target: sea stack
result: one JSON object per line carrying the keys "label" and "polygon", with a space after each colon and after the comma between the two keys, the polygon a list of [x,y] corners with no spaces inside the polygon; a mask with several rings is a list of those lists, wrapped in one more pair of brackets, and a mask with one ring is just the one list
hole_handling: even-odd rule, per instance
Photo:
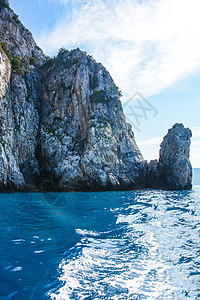
{"label": "sea stack", "polygon": [[183,124],[176,124],[170,129],[169,129],[167,134],[164,138],[161,144],[160,149],[160,154],[159,161],[155,160],[150,162],[148,165],[148,186],[152,188],[160,188],[170,190],[177,190],[192,189],[192,167],[189,158],[192,133],[190,129],[184,127]]}
{"label": "sea stack", "polygon": [[192,187],[192,167],[189,158],[192,133],[190,129],[183,126],[183,124],[175,124],[172,128],[168,130],[168,134],[165,136],[161,145],[160,152],[159,164],[160,172],[160,187],[172,190],[191,189]]}

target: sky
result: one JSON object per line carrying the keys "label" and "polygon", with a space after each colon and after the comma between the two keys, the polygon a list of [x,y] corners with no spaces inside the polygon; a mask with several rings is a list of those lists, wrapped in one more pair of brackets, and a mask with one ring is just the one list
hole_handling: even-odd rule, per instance
{"label": "sky", "polygon": [[191,129],[193,133],[191,148],[191,160],[193,167],[200,167],[200,120],[199,116],[200,108],[200,40],[199,36],[200,20],[199,16],[200,6],[200,0],[88,0],[10,0],[10,6],[16,12],[23,23],[32,33],[37,43],[48,56],[55,56],[61,46],[70,50],[78,47],[94,57],[97,61],[102,63],[110,73],[123,95],[121,99],[128,122],[132,125],[136,140],[145,159],[149,160],[158,158],[159,152],[159,146],[167,132],[175,123],[182,123]]}

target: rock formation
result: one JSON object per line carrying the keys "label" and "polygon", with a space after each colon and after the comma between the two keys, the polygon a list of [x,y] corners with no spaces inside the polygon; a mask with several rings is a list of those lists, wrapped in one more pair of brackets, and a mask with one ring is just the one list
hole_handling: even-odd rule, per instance
{"label": "rock formation", "polygon": [[44,74],[42,79],[43,83],[43,98],[42,105],[40,138],[41,142],[41,165],[42,173],[48,173],[59,188],[71,188],[84,190],[103,189],[123,189],[141,187],[146,186],[146,164],[136,144],[132,130],[130,125],[126,123],[119,97],[119,92],[110,75],[102,65],[78,49],[69,52],[65,50],[61,50],[56,59],[47,64],[47,66],[43,66]]}
{"label": "rock formation", "polygon": [[120,93],[106,69],[85,53],[78,49],[71,51],[61,50],[55,59],[47,59],[41,50],[35,43],[30,32],[26,30],[12,10],[0,5],[1,51],[1,103],[0,164],[0,190],[18,190],[27,188],[32,189],[43,188],[53,190],[85,190],[126,189],[146,187],[146,164],[136,144],[131,127],[125,120],[120,100]]}
{"label": "rock formation", "polygon": [[153,160],[152,160],[148,163],[147,172],[147,186],[151,188],[157,189],[160,188],[160,180],[159,167],[159,163],[157,159]]}
{"label": "rock formation", "polygon": [[[120,99],[120,93],[109,74],[104,67],[90,56],[78,49],[70,51],[61,49],[57,57],[52,59],[48,58],[36,44],[30,32],[22,25],[17,16],[9,7],[7,1],[0,1],[0,157],[0,191],[19,190],[106,190],[133,189],[147,187],[147,177],[151,185],[160,186],[161,175],[163,184],[166,171],[173,153],[169,157],[164,150],[159,162],[150,163],[147,174],[147,164],[137,146],[131,127],[125,120]],[[161,163],[163,172],[159,173]]]}
{"label": "rock formation", "polygon": [[1,71],[0,82],[0,190],[23,190],[29,186],[34,188],[38,184],[40,175],[38,162],[35,155],[37,146],[37,140],[40,117],[39,118],[40,100],[39,84],[40,76],[39,67],[47,60],[41,49],[36,45],[30,32],[22,25],[17,16],[7,5],[0,5],[0,67]]}
{"label": "rock formation", "polygon": [[192,168],[191,164],[189,160],[190,148],[192,134],[190,129],[186,128],[181,124],[176,124],[170,130],[169,128],[168,134],[164,138],[161,144],[160,149],[160,154],[159,161],[155,160],[150,162],[148,166],[148,183],[149,187],[156,188],[161,188],[165,189],[174,190],[191,189],[192,185]]}
{"label": "rock formation", "polygon": [[163,141],[161,145],[159,162],[160,168],[160,183],[161,187],[176,190],[185,189],[189,189],[193,186],[191,185],[192,179],[192,168],[191,164],[189,160],[190,148],[192,134],[190,129],[186,128],[181,124],[175,124],[168,132]]}

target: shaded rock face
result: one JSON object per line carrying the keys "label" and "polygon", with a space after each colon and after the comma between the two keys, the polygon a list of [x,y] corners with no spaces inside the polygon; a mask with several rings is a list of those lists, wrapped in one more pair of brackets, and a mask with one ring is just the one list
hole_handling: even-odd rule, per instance
{"label": "shaded rock face", "polygon": [[160,179],[159,168],[159,164],[158,160],[154,159],[156,160],[151,160],[148,165],[147,172],[147,183],[148,187],[152,188],[157,189],[160,187]]}
{"label": "shaded rock face", "polygon": [[189,159],[190,151],[190,147],[192,134],[190,129],[186,128],[181,124],[175,124],[168,132],[168,133],[164,138],[162,143],[160,147],[160,152],[159,163],[157,160],[149,162],[148,169],[148,183],[149,187],[156,188],[160,188],[172,190],[192,189],[192,167]]}
{"label": "shaded rock face", "polygon": [[43,53],[35,43],[31,34],[20,22],[12,10],[4,6],[0,5],[0,69],[1,73],[0,80],[0,190],[23,190],[28,187],[35,189],[40,179],[40,173],[38,161],[35,154],[37,147],[37,139],[39,127],[40,93],[40,75],[39,66],[45,62],[46,58]]}
{"label": "shaded rock face", "polygon": [[42,173],[50,176],[56,186],[60,189],[88,190],[103,189],[123,189],[144,187],[146,184],[146,164],[136,144],[130,125],[126,123],[119,97],[119,92],[108,72],[101,64],[97,63],[90,57],[78,49],[71,51],[61,51],[56,60],[52,61],[50,66],[45,69],[43,80],[43,95],[41,121],[41,163]]}
{"label": "shaded rock face", "polygon": [[182,124],[175,124],[165,137],[161,146],[159,161],[155,160],[147,164],[137,146],[131,127],[125,120],[120,100],[120,93],[109,74],[103,66],[85,53],[78,49],[71,51],[61,50],[56,58],[48,59],[36,44],[31,34],[21,23],[16,15],[9,7],[7,1],[0,1],[0,164],[0,191],[27,190],[59,190],[63,191],[74,190],[111,190],[133,189],[147,187],[171,189],[191,189],[192,170],[189,160],[189,154],[191,131],[184,128]]}
{"label": "shaded rock face", "polygon": [[182,189],[191,189],[192,185],[192,168],[191,164],[189,160],[190,148],[192,134],[190,129],[186,128],[181,124],[175,124],[168,132],[163,141],[161,145],[159,162],[160,168],[160,185],[165,188],[177,190]]}
{"label": "shaded rock face", "polygon": [[39,188],[53,190],[92,190],[140,188],[146,186],[146,164],[136,144],[131,127],[126,121],[123,113],[118,90],[109,74],[104,67],[89,56],[77,49],[72,51],[61,51],[55,59],[47,60],[40,48],[36,45],[31,34],[21,23],[12,10],[0,4],[0,69],[1,73],[0,82],[0,190],[23,190],[27,189],[34,190]]}
{"label": "shaded rock face", "polygon": [[47,60],[41,49],[37,46],[31,33],[28,29],[25,28],[18,18],[18,17],[11,9],[4,6],[0,4],[0,26],[1,30],[0,35],[0,40],[6,42],[6,43],[12,54],[12,57],[19,56],[20,59],[25,60],[28,58],[31,59],[32,63],[37,65],[41,65]]}

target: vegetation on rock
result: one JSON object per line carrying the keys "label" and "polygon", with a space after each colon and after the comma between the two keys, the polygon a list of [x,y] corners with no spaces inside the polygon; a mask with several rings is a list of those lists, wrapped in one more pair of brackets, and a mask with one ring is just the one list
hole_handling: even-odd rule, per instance
{"label": "vegetation on rock", "polygon": [[94,91],[92,95],[90,96],[90,100],[91,102],[100,103],[106,103],[106,101],[105,92],[102,90],[98,91]]}
{"label": "vegetation on rock", "polygon": [[6,0],[0,0],[0,6],[2,6],[8,8],[9,8],[9,2]]}

